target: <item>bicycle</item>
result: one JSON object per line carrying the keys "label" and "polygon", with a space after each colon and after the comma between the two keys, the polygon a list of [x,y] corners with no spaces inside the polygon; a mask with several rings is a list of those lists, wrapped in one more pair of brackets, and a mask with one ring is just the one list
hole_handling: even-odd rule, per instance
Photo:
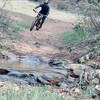
{"label": "bicycle", "polygon": [[38,12],[34,9],[32,10],[36,13],[38,13],[38,14],[35,18],[35,19],[32,23],[30,30],[31,32],[35,26],[37,31],[38,30],[41,28],[42,20],[43,16],[47,16],[48,15],[44,15]]}

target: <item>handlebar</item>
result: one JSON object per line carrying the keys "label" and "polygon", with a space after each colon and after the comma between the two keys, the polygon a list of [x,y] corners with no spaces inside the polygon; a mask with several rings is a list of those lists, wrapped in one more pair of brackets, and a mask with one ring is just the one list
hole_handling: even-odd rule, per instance
{"label": "handlebar", "polygon": [[43,16],[46,16],[47,18],[47,15],[42,14],[37,11],[34,9],[33,10],[34,12],[39,14]]}
{"label": "handlebar", "polygon": [[36,13],[39,13],[34,9],[32,10]]}

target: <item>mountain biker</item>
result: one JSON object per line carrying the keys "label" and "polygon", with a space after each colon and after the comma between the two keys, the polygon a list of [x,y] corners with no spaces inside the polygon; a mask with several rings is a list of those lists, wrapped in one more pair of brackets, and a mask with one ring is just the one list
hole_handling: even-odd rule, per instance
{"label": "mountain biker", "polygon": [[41,11],[40,9],[39,13],[44,15],[42,19],[42,24],[41,22],[40,28],[41,28],[46,19],[49,14],[50,11],[49,2],[43,2],[45,3],[38,5],[40,6],[35,7],[36,10],[37,8],[41,7]]}

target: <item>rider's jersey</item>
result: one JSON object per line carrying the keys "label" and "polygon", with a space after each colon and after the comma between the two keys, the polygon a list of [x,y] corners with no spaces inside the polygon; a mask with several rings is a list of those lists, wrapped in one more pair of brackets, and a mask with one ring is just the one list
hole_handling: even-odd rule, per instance
{"label": "rider's jersey", "polygon": [[40,5],[35,8],[37,8],[41,7],[40,13],[46,15],[48,15],[50,10],[50,7],[43,4],[40,4]]}

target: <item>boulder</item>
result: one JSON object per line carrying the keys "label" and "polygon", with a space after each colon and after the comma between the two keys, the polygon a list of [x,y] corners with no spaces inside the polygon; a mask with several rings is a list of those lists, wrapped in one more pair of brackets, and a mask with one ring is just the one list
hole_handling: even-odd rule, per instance
{"label": "boulder", "polygon": [[52,73],[45,73],[41,75],[40,76],[42,80],[42,83],[52,85],[58,86],[65,80],[65,76],[61,75],[62,74]]}
{"label": "boulder", "polygon": [[13,71],[15,70],[11,71],[8,73],[8,76],[19,77],[19,79],[22,75],[22,73],[18,71]]}
{"label": "boulder", "polygon": [[62,66],[62,62],[61,61],[51,60],[47,63],[51,66]]}
{"label": "boulder", "polygon": [[6,75],[11,71],[9,71],[5,69],[0,68],[0,75]]}
{"label": "boulder", "polygon": [[43,64],[45,64],[45,62],[43,58],[39,56],[29,55],[25,55],[27,56],[20,56],[18,59],[19,63],[25,64],[31,66],[38,66],[39,64],[39,66]]}
{"label": "boulder", "polygon": [[91,68],[89,66],[81,64],[70,64],[71,69],[73,69],[73,72],[77,75],[82,75],[80,74],[84,72],[84,70],[88,72],[89,72],[89,71]]}
{"label": "boulder", "polygon": [[78,63],[82,63],[80,64],[85,63],[87,63],[85,62],[91,60],[95,58],[95,56],[93,52],[90,52],[82,56],[75,61]]}

